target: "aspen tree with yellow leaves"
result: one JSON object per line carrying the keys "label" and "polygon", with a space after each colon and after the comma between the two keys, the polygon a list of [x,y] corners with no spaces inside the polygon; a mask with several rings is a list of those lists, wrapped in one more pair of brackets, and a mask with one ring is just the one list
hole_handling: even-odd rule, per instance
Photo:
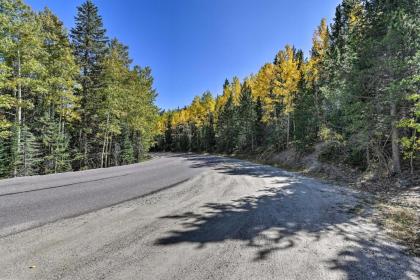
{"label": "aspen tree with yellow leaves", "polygon": [[301,79],[301,73],[298,68],[299,62],[296,58],[296,53],[295,48],[289,45],[286,45],[284,50],[281,50],[277,55],[274,63],[275,67],[275,77],[274,82],[273,91],[275,98],[279,100],[284,106],[284,113],[287,117],[286,146],[289,146],[290,138],[290,131],[291,121],[290,116],[294,109],[296,95],[298,92],[298,86]]}
{"label": "aspen tree with yellow leaves", "polygon": [[317,114],[318,120],[322,122],[322,111],[321,113],[322,99],[321,86],[325,79],[325,63],[327,56],[329,45],[329,33],[326,21],[326,19],[324,18],[314,33],[312,40],[312,44],[311,55],[308,61],[305,65],[305,69],[304,73],[307,86],[308,86],[313,93],[315,98],[315,107]]}
{"label": "aspen tree with yellow leaves", "polygon": [[253,82],[251,86],[254,99],[257,100],[259,97],[261,102],[264,109],[264,114],[263,119],[266,123],[269,121],[274,109],[273,98],[273,89],[275,74],[275,67],[273,63],[267,63],[262,67],[254,77]]}

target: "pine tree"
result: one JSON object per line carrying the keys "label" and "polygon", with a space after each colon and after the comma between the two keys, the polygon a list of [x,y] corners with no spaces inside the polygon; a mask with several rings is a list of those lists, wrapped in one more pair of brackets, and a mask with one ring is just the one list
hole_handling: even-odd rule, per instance
{"label": "pine tree", "polygon": [[0,178],[10,177],[11,173],[11,168],[10,164],[12,161],[10,151],[10,139],[0,138]]}
{"label": "pine tree", "polygon": [[194,122],[190,124],[191,134],[191,142],[190,140],[191,151],[196,152],[201,152],[202,143],[201,142],[202,138],[201,133],[201,131]]}
{"label": "pine tree", "polygon": [[216,118],[219,115],[222,109],[222,108],[226,103],[229,97],[230,95],[231,97],[232,92],[229,80],[227,79],[225,79],[223,86],[223,91],[222,95],[218,96],[216,99],[215,112],[216,110]]}
{"label": "pine tree", "polygon": [[240,150],[244,151],[253,152],[255,145],[255,124],[256,118],[254,104],[252,97],[251,87],[246,81],[242,87],[241,92],[238,109],[238,118],[239,122],[238,137],[238,145]]}
{"label": "pine tree", "polygon": [[265,142],[265,126],[263,120],[264,114],[263,105],[261,99],[261,97],[258,97],[255,106],[255,141],[257,146],[262,146]]}
{"label": "pine tree", "polygon": [[164,140],[165,145],[164,149],[167,151],[172,151],[173,149],[173,145],[172,126],[172,117],[173,119],[172,113],[169,113],[166,120],[165,135],[165,142]]}
{"label": "pine tree", "polygon": [[231,92],[233,100],[235,106],[237,106],[239,103],[241,92],[241,83],[238,77],[234,76],[236,77],[233,77],[232,81],[230,85],[231,85]]}
{"label": "pine tree", "polygon": [[16,151],[14,163],[15,176],[26,176],[38,174],[39,170],[39,165],[41,160],[39,156],[39,143],[36,138],[30,130],[25,124],[21,129],[21,137],[20,142],[17,142],[17,137],[16,140],[15,145],[19,145],[19,147],[15,149]]}
{"label": "pine tree", "polygon": [[75,26],[71,31],[71,36],[76,60],[81,70],[79,81],[82,88],[78,91],[81,101],[80,115],[81,119],[78,128],[79,132],[76,139],[78,143],[78,149],[81,154],[81,160],[76,168],[96,167],[91,164],[97,159],[95,156],[100,149],[102,142],[96,138],[97,125],[100,123],[98,119],[98,107],[102,104],[101,100],[102,96],[100,92],[103,86],[101,79],[103,68],[102,62],[107,52],[107,42],[106,31],[103,25],[102,19],[98,12],[98,9],[91,0],[88,0],[77,8],[77,14],[75,18]]}
{"label": "pine tree", "polygon": [[43,174],[48,174],[52,173],[63,172],[71,170],[71,162],[69,150],[69,144],[68,139],[66,134],[61,131],[60,124],[51,119],[48,113],[45,113],[38,123],[38,131],[41,132],[39,137],[40,139],[39,151],[42,156],[42,164],[40,164],[40,172]]}
{"label": "pine tree", "polygon": [[216,144],[214,117],[213,118],[213,113],[210,112],[208,115],[208,119],[203,129],[204,129],[204,134],[203,132],[204,138],[204,145],[203,149],[208,152],[213,152]]}
{"label": "pine tree", "polygon": [[122,135],[123,140],[122,144],[121,157],[121,163],[124,165],[133,163],[135,159],[134,156],[134,151],[133,146],[131,141],[130,136],[128,132],[128,129],[124,129],[124,131]]}
{"label": "pine tree", "polygon": [[[413,93],[408,96],[408,100],[412,102],[410,112],[407,116],[403,117],[399,124],[399,127],[411,130],[407,133],[401,137],[401,143],[403,150],[403,154],[404,158],[409,160],[410,166],[410,173],[414,174],[414,161],[420,157],[420,95],[416,93]],[[419,74],[416,75],[419,77]]]}
{"label": "pine tree", "polygon": [[232,95],[230,95],[227,100],[226,104],[222,108],[219,116],[218,123],[217,139],[218,143],[218,149],[223,152],[232,153],[236,149],[237,143],[238,132],[237,119],[237,109],[234,103]]}
{"label": "pine tree", "polygon": [[311,90],[306,88],[303,86],[300,91],[295,101],[295,109],[293,113],[293,117],[295,126],[294,133],[294,140],[296,149],[300,152],[304,152],[309,150],[318,140],[318,134],[320,123],[318,117],[318,113],[316,109],[316,100],[315,96]]}
{"label": "pine tree", "polygon": [[[323,71],[325,75],[319,84],[319,88],[323,98],[323,110],[326,124],[321,129],[320,134],[322,141],[346,137],[345,136],[347,129],[354,120],[358,120],[360,113],[353,111],[359,109],[364,110],[362,104],[357,104],[351,100],[354,94],[351,83],[349,78],[354,70],[354,65],[357,58],[358,47],[361,39],[359,34],[363,31],[362,25],[363,13],[360,0],[344,0],[341,4],[337,6],[335,18],[331,28],[329,48],[324,61],[321,65],[325,68]],[[364,129],[371,130],[367,126],[361,125],[356,130]],[[346,105],[355,104],[354,109]],[[347,118],[353,116],[353,121]]]}
{"label": "pine tree", "polygon": [[[398,127],[398,122],[401,117],[401,107],[409,93],[404,81],[412,74],[414,69],[408,62],[415,54],[417,47],[414,41],[419,36],[413,36],[416,31],[416,4],[411,1],[390,2],[386,1],[377,1],[367,6],[366,11],[361,21],[362,25],[361,39],[358,45],[357,52],[358,56],[354,63],[352,71],[349,76],[348,111],[358,117],[349,120],[351,125],[348,133],[357,135],[356,141],[367,150],[368,154],[372,151],[380,168],[391,174],[397,174],[401,173],[399,137],[400,131]],[[391,144],[383,149],[381,143],[389,137]],[[351,94],[358,91],[358,95]]]}

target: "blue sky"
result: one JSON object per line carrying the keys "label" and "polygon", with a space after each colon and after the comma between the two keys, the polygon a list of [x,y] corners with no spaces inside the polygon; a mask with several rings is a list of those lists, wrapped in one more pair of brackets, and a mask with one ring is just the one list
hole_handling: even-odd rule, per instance
{"label": "blue sky", "polygon": [[[263,64],[272,60],[277,52],[287,43],[293,44],[307,53],[311,46],[312,33],[323,16],[330,22],[333,17],[335,8],[341,0],[176,0],[94,0],[100,11],[110,38],[116,37],[130,48],[130,54],[136,64],[152,67],[156,88],[159,94],[157,104],[162,108],[176,108],[189,104],[194,96],[209,90],[215,95],[220,93],[225,78],[230,78],[236,75],[242,79],[251,73],[256,73]],[[76,8],[84,0],[26,0],[26,3],[38,11],[47,5],[62,20],[69,30],[73,25]]]}

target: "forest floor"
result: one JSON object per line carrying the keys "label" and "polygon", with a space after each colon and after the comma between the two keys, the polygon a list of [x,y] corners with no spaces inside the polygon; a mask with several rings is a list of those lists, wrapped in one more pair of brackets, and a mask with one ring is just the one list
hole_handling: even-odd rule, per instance
{"label": "forest floor", "polygon": [[[322,144],[316,146],[314,152],[304,155],[300,155],[291,149],[280,153],[238,154],[228,155],[235,158],[250,160],[257,163],[266,164],[277,167],[321,180],[328,183],[350,188],[360,191],[364,191],[370,194],[370,198],[366,200],[375,212],[376,222],[385,229],[388,234],[399,241],[407,247],[410,253],[419,256],[420,254],[420,176],[405,174],[399,178],[382,178],[371,173],[363,172],[348,165],[322,162],[318,159]],[[362,213],[362,208],[358,210]]]}

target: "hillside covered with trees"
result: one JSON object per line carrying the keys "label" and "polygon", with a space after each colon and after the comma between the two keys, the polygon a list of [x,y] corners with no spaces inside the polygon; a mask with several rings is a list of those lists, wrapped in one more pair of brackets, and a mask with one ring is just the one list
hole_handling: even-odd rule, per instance
{"label": "hillside covered with trees", "polygon": [[112,166],[137,162],[144,157],[155,136],[158,110],[154,103],[156,95],[153,85],[153,79],[150,67],[131,66],[132,62],[129,56],[128,48],[116,39],[108,39],[98,8],[89,0],[78,7],[74,26],[68,34],[59,18],[46,8],[43,12],[36,13],[21,0],[0,0],[0,177],[35,175]]}
{"label": "hillside covered with trees", "polygon": [[259,71],[241,81],[236,77],[224,82],[222,95],[215,97],[209,92],[196,97],[189,106],[161,113],[159,123],[160,134],[154,150],[259,154],[276,153],[293,148],[299,155],[311,152],[317,143],[325,143],[320,157],[324,160],[344,163],[364,171],[369,170],[385,176],[399,175],[403,172],[414,173],[419,171],[420,133],[420,94],[419,90],[420,40],[420,0],[344,0],[336,8],[335,17],[329,26],[324,18],[313,34],[313,44],[309,57],[304,57],[304,53],[292,45],[287,45],[277,53],[272,62],[263,65]]}

